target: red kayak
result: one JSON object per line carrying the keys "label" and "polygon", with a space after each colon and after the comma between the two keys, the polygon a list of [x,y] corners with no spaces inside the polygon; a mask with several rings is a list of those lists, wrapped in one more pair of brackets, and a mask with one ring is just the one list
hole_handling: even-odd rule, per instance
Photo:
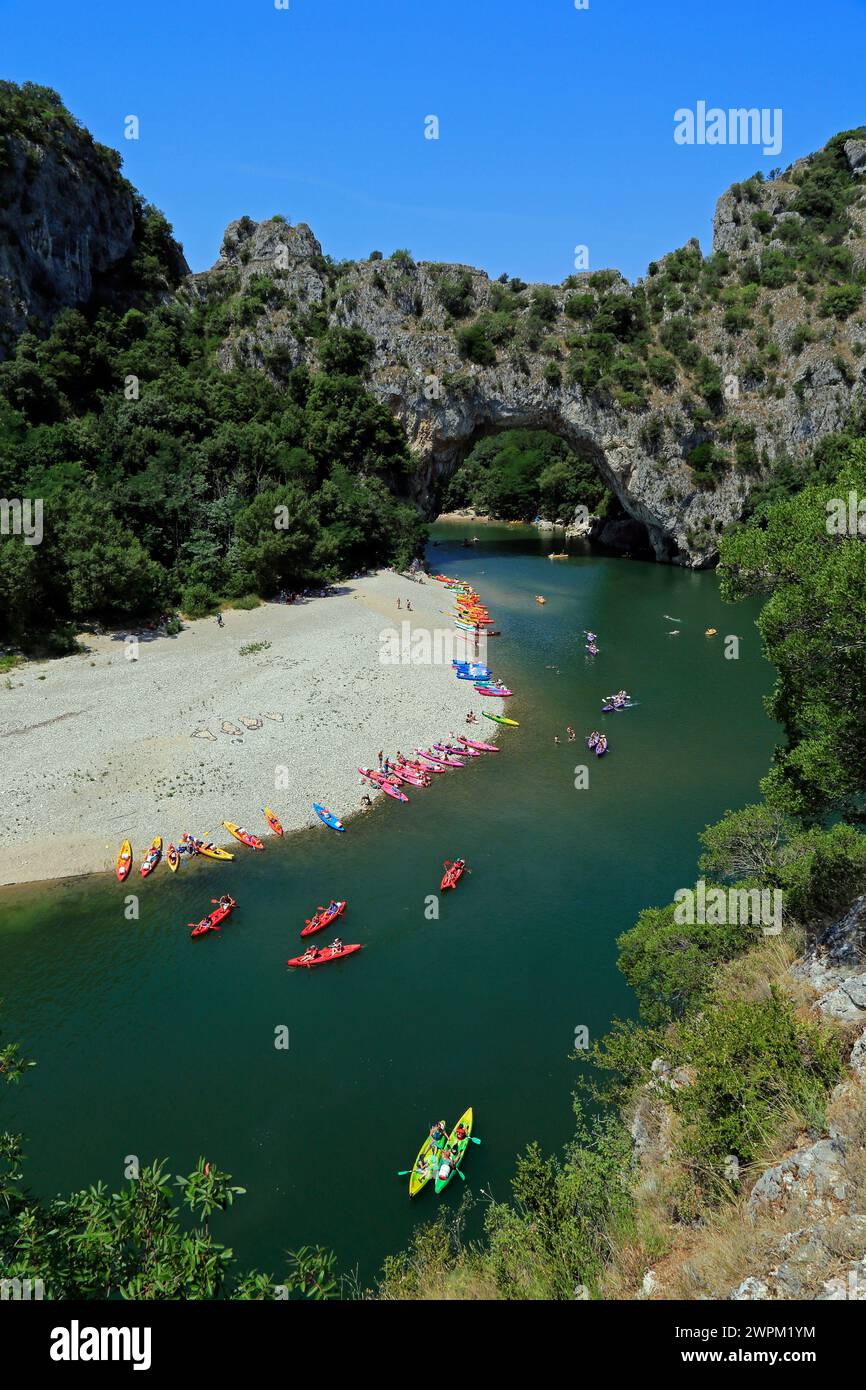
{"label": "red kayak", "polygon": [[224,902],[220,902],[215,911],[204,918],[197,924],[189,923],[193,928],[190,934],[192,939],[219,929],[221,923],[237,905],[234,899],[229,898]]}
{"label": "red kayak", "polygon": [[477,750],[484,752],[498,753],[500,751],[499,746],[481,741],[470,739],[464,736],[458,736],[459,742]]}
{"label": "red kayak", "polygon": [[345,900],[339,902],[332,900],[328,908],[319,907],[312,918],[307,920],[305,927],[301,932],[301,936],[305,937],[314,933],[329,925],[345,912],[347,904]]}
{"label": "red kayak", "polygon": [[319,965],[340,959],[361,949],[361,944],[351,944],[343,946],[341,950],[335,952],[331,946],[318,950],[317,954],[305,958],[307,955],[289,959],[286,964],[290,967],[298,967],[313,968]]}
{"label": "red kayak", "polygon": [[441,890],[453,889],[465,871],[466,865],[464,860],[458,860],[453,862],[444,860],[444,866],[446,871],[442,878],[440,886]]}

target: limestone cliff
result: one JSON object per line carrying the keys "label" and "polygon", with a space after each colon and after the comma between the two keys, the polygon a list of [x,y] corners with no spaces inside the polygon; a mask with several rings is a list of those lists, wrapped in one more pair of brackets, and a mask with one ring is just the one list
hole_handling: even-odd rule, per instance
{"label": "limestone cliff", "polygon": [[143,267],[135,265],[135,257],[152,237],[154,222],[159,219],[165,290],[189,271],[180,249],[165,232],[166,224],[148,207],[121,173],[118,152],[96,143],[63,106],[56,92],[35,85],[0,82],[0,357],[11,339],[29,326],[47,326],[63,308],[85,306],[95,300],[124,307],[140,298]]}

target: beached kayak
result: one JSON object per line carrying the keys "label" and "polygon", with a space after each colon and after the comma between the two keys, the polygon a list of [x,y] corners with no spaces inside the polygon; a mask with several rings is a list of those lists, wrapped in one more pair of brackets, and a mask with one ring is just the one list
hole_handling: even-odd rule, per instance
{"label": "beached kayak", "polygon": [[260,839],[244,828],[234,824],[223,820],[222,825],[235,839],[253,849],[259,851],[264,850],[264,844]]}
{"label": "beached kayak", "polygon": [[287,964],[291,968],[299,967],[310,968],[336,960],[361,950],[361,944],[347,944],[340,951],[334,952],[332,947],[328,947],[318,950],[317,954],[305,958],[306,955],[288,959]]}
{"label": "beached kayak", "polygon": [[430,777],[404,764],[391,767],[389,774],[390,778],[396,778],[399,782],[420,787],[430,785]]}
{"label": "beached kayak", "polygon": [[234,857],[233,853],[216,846],[209,842],[208,843],[195,841],[195,848],[196,853],[205,857],[222,861],[232,861]]}
{"label": "beached kayak", "polygon": [[370,769],[359,768],[357,770],[375,786],[393,798],[408,804],[409,797],[403,792],[381,772]]}
{"label": "beached kayak", "polygon": [[262,812],[272,831],[279,836],[283,836],[284,832],[281,822],[269,807],[263,807]]}
{"label": "beached kayak", "polygon": [[457,737],[460,743],[482,752],[498,753],[500,751],[499,746],[484,742],[468,738],[462,735]]}
{"label": "beached kayak", "polygon": [[162,836],[157,836],[153,841],[143,860],[140,871],[142,877],[148,876],[155,868],[162,857]]}
{"label": "beached kayak", "polygon": [[116,874],[119,881],[122,882],[128,877],[132,866],[132,852],[130,840],[125,840],[122,844],[118,853],[116,861]]}
{"label": "beached kayak", "polygon": [[485,710],[481,712],[483,716],[495,722],[508,726],[519,727],[519,721],[500,715],[491,713]]}
{"label": "beached kayak", "polygon": [[345,912],[347,901],[338,901],[332,900],[327,908],[319,907],[311,919],[307,919],[306,924],[300,933],[302,937],[311,935],[329,925]]}
{"label": "beached kayak", "polygon": [[513,695],[513,691],[505,687],[501,686],[483,685],[479,683],[474,686],[477,693],[487,696],[497,698],[505,698]]}
{"label": "beached kayak", "polygon": [[459,768],[465,765],[462,759],[450,754],[443,756],[434,754],[428,750],[415,749],[418,756],[432,763],[440,765],[444,767],[455,767]]}
{"label": "beached kayak", "polygon": [[189,923],[193,928],[190,934],[191,939],[199,937],[219,929],[221,924],[237,904],[234,900],[229,897],[220,901],[214,912],[208,915],[197,924]]}
{"label": "beached kayak", "polygon": [[456,755],[460,757],[476,757],[481,755],[478,750],[459,744],[446,744],[438,743],[433,745],[435,751],[443,755]]}
{"label": "beached kayak", "polygon": [[441,890],[453,889],[465,871],[466,865],[465,860],[460,859],[455,861],[444,861],[445,874],[443,875],[440,886]]}
{"label": "beached kayak", "polygon": [[171,871],[176,872],[179,866],[180,858],[178,851],[174,844],[170,843],[166,852],[166,861]]}
{"label": "beached kayak", "polygon": [[317,803],[313,803],[313,809],[323,823],[333,829],[340,832],[345,832],[345,828],[339,819],[325,807]]}
{"label": "beached kayak", "polygon": [[[452,1179],[455,1169],[460,1165],[471,1135],[473,1120],[473,1110],[470,1106],[459,1119],[450,1135],[438,1167],[435,1182],[435,1189],[437,1193],[443,1190]],[[457,1129],[462,1126],[467,1133],[462,1140],[457,1140]],[[452,1150],[452,1162],[447,1162],[443,1155]]]}

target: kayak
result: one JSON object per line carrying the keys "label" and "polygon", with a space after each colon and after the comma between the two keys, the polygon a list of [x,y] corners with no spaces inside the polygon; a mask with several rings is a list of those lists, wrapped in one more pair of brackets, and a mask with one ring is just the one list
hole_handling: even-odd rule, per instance
{"label": "kayak", "polygon": [[404,783],[418,787],[429,785],[430,779],[402,764],[400,767],[391,768],[389,776],[397,779],[399,783]]}
{"label": "kayak", "polygon": [[272,831],[279,836],[283,836],[284,832],[280,821],[269,807],[262,808],[262,813],[267,821]]}
{"label": "kayak", "polygon": [[495,722],[508,726],[519,727],[519,721],[500,715],[490,713],[485,710],[481,712],[483,716]]}
{"label": "kayak", "polygon": [[478,750],[460,745],[442,744],[436,744],[433,745],[435,751],[444,755],[452,754],[453,755],[475,757],[480,755]]}
{"label": "kayak", "polygon": [[453,889],[463,874],[466,867],[465,860],[461,860],[453,861],[444,861],[444,867],[446,871],[441,880],[440,889],[443,890]]}
{"label": "kayak", "polygon": [[[446,1148],[457,1147],[457,1153],[453,1164],[441,1163],[437,1172],[435,1182],[435,1189],[437,1193],[444,1189],[452,1179],[456,1167],[460,1165],[471,1135],[473,1122],[473,1111],[470,1106],[460,1118],[449,1136]],[[466,1138],[458,1142],[455,1137],[457,1128],[461,1125],[467,1130]]]}
{"label": "kayak", "polygon": [[264,849],[264,844],[260,839],[245,829],[233,823],[222,821],[223,825],[235,839],[253,849],[258,851]]}
{"label": "kayak", "polygon": [[409,797],[385,777],[384,773],[368,769],[358,768],[359,773],[366,778],[375,786],[397,800],[408,803]]}
{"label": "kayak", "polygon": [[144,877],[148,876],[158,864],[162,856],[162,836],[156,836],[145,856],[141,865],[141,876]]}
{"label": "kayak", "polygon": [[345,828],[338,818],[325,807],[317,803],[313,803],[313,809],[322,822],[329,827],[340,832],[345,832]]}
{"label": "kayak", "polygon": [[347,905],[346,900],[339,901],[332,900],[328,908],[318,908],[316,912],[311,919],[307,919],[306,924],[300,933],[302,937],[310,935],[329,925],[344,913]]}
{"label": "kayak", "polygon": [[361,944],[350,944],[344,946],[341,951],[335,953],[331,947],[323,948],[315,958],[305,960],[302,956],[291,958],[286,962],[289,967],[300,967],[311,968],[334,960],[338,960],[361,949]]}
{"label": "kayak", "polygon": [[229,898],[227,903],[218,905],[215,911],[204,918],[197,924],[188,924],[194,928],[190,933],[191,939],[207,934],[211,931],[218,930],[222,921],[228,916],[237,904],[233,899]]}
{"label": "kayak", "polygon": [[498,746],[476,740],[470,739],[464,736],[458,736],[458,741],[468,747],[473,748],[481,752],[498,753],[500,750]]}
{"label": "kayak", "polygon": [[459,768],[465,765],[462,759],[452,755],[441,756],[433,754],[428,750],[415,749],[419,756],[433,763],[439,764],[444,767],[455,767]]}
{"label": "kayak", "polygon": [[210,843],[196,842],[195,847],[196,853],[206,857],[218,860],[233,861],[234,854]]}
{"label": "kayak", "polygon": [[118,853],[116,861],[116,874],[119,881],[123,883],[130,873],[132,865],[132,852],[130,840],[125,840],[122,844]]}
{"label": "kayak", "polygon": [[430,762],[424,762],[418,761],[410,764],[411,770],[416,770],[423,776],[429,777],[432,774],[437,775],[442,774],[446,771],[446,767]]}
{"label": "kayak", "polygon": [[495,686],[476,684],[474,687],[477,693],[496,698],[504,698],[512,696],[513,692],[507,688],[500,686]]}
{"label": "kayak", "polygon": [[166,861],[171,871],[176,872],[179,866],[180,858],[178,851],[174,844],[170,843],[166,852]]}
{"label": "kayak", "polygon": [[[435,1156],[444,1146],[445,1140],[444,1135],[440,1144],[435,1144],[428,1133],[417,1156],[410,1174],[409,1187],[410,1198],[417,1195],[435,1174],[438,1166],[435,1160]],[[426,1171],[423,1175],[418,1172],[419,1165],[424,1158],[428,1159],[428,1165]]]}

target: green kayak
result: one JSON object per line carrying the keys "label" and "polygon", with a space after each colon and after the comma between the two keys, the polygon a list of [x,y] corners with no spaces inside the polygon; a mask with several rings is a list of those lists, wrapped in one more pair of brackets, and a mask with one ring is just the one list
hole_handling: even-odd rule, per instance
{"label": "green kayak", "polygon": [[[454,1174],[455,1168],[459,1166],[469,1142],[473,1123],[473,1110],[470,1106],[460,1118],[451,1132],[436,1173],[435,1184],[435,1192],[440,1192],[451,1180]],[[461,1140],[456,1139],[456,1131],[461,1125],[466,1131],[466,1136]],[[444,1155],[450,1151],[456,1155],[451,1163],[446,1165]],[[441,1177],[442,1171],[447,1165],[447,1172]]]}

